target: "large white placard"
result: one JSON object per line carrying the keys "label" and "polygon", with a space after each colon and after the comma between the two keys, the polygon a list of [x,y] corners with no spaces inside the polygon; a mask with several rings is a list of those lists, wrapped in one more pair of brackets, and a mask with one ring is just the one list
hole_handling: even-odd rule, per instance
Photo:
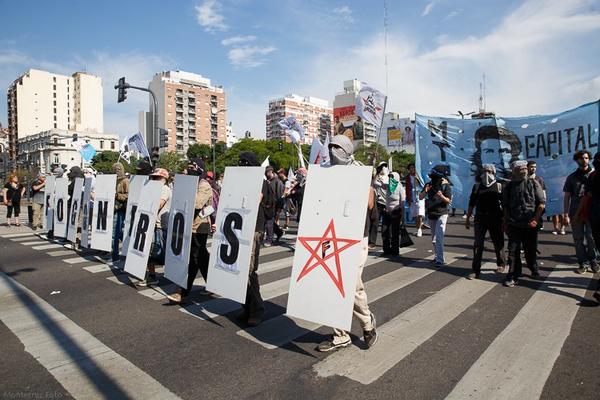
{"label": "large white placard", "polygon": [[82,219],[81,236],[80,247],[85,248],[89,248],[89,237],[90,227],[92,220],[92,211],[91,194],[92,188],[93,178],[89,177],[85,179],[84,184],[83,195],[81,205]]}
{"label": "large white placard", "polygon": [[138,206],[135,217],[135,222],[129,243],[124,269],[128,273],[140,279],[144,279],[149,255],[154,233],[155,224],[159,206],[162,187],[164,183],[159,181],[149,180],[142,187]]}
{"label": "large white placard", "polygon": [[227,167],[220,197],[216,221],[217,230],[213,236],[207,280],[206,289],[223,297],[242,303],[245,302],[251,253],[259,206],[265,167]]}
{"label": "large white placard", "polygon": [[68,217],[68,209],[67,205],[69,197],[68,192],[68,185],[69,183],[67,178],[57,178],[55,182],[54,199],[54,204],[53,208],[54,216],[54,237],[66,238]]}
{"label": "large white placard", "polygon": [[307,177],[302,213],[295,250],[287,309],[288,315],[324,325],[349,330],[351,326],[353,305],[359,264],[366,259],[367,243],[363,241],[372,168],[357,166],[335,166],[327,168],[310,168]]}
{"label": "large white placard", "polygon": [[190,254],[192,230],[195,208],[195,200],[198,183],[198,176],[176,175],[175,179],[168,224],[168,231],[166,243],[165,277],[183,288],[187,287],[188,269]]}
{"label": "large white placard", "polygon": [[132,175],[130,179],[130,183],[128,197],[125,220],[124,222],[122,246],[121,251],[121,255],[126,255],[129,244],[129,239],[131,235],[135,220],[135,216],[138,206],[142,186],[148,181],[149,177],[144,175]]}
{"label": "large white placard", "polygon": [[54,199],[54,191],[56,176],[49,176],[46,178],[46,182],[44,190],[44,211],[43,226],[43,230],[48,231],[53,229],[53,225],[54,213],[53,209]]}
{"label": "large white placard", "polygon": [[100,175],[96,178],[94,206],[94,217],[92,221],[91,248],[106,251],[111,251],[113,230],[114,207],[116,186],[116,175]]}
{"label": "large white placard", "polygon": [[73,192],[71,200],[71,205],[69,211],[69,215],[67,235],[67,239],[75,244],[77,237],[77,232],[79,224],[79,218],[81,206],[83,185],[84,183],[84,178],[76,178],[75,181]]}

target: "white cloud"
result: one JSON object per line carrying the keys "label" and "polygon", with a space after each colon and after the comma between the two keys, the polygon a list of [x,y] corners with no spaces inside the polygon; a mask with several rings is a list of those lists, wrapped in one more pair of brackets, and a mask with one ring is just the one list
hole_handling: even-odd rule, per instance
{"label": "white cloud", "polygon": [[352,10],[347,5],[339,7],[333,9],[334,14],[338,15],[344,21],[348,23],[352,23],[354,22],[354,18],[352,16]]}
{"label": "white cloud", "polygon": [[[388,40],[389,68],[389,96],[388,109],[409,117],[416,112],[428,115],[449,115],[457,110],[470,111],[476,109],[481,73],[487,75],[487,103],[489,109],[505,116],[557,112],[598,98],[600,82],[597,66],[592,55],[600,53],[600,43],[594,39],[600,31],[600,14],[591,7],[592,0],[561,2],[529,0],[508,15],[489,33],[458,40],[445,37],[431,50],[423,50],[417,39],[392,32]],[[348,48],[337,56],[341,59],[352,60],[352,63],[339,63],[332,69],[330,52],[324,51],[303,67],[306,75],[297,79],[304,87],[293,89],[300,92],[332,100],[333,94],[342,90],[342,80],[357,78],[385,91],[384,46],[380,36],[365,38],[364,43]],[[332,43],[335,48],[345,48]]]}
{"label": "white cloud", "polygon": [[448,14],[446,16],[444,19],[444,20],[448,20],[453,18],[459,15],[462,11],[463,10],[455,10],[453,11],[452,11]]}
{"label": "white cloud", "polygon": [[228,58],[234,66],[250,68],[259,66],[264,64],[264,56],[268,55],[276,50],[276,48],[272,46],[265,47],[253,46],[244,46],[231,49],[228,53]]}
{"label": "white cloud", "polygon": [[225,23],[225,17],[220,13],[221,5],[215,0],[205,0],[203,3],[195,7],[197,14],[197,23],[202,26],[206,32],[226,31],[228,27]]}
{"label": "white cloud", "polygon": [[430,14],[437,2],[436,0],[432,0],[426,5],[422,13],[422,16],[426,16]]}
{"label": "white cloud", "polygon": [[256,36],[250,35],[246,36],[236,36],[221,40],[221,44],[224,46],[237,45],[244,43],[251,42],[256,40]]}

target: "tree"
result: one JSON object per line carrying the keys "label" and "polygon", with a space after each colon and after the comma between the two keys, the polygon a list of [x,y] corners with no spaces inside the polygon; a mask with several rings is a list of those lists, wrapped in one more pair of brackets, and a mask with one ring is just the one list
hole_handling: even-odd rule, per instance
{"label": "tree", "polygon": [[202,159],[206,162],[207,160],[211,159],[212,155],[212,150],[210,145],[204,144],[196,144],[190,145],[187,151],[187,155],[188,159],[196,158],[198,157]]}
{"label": "tree", "polygon": [[131,157],[131,164],[127,163],[123,158],[119,159],[120,152],[108,151],[104,151],[96,154],[91,162],[92,167],[96,170],[101,173],[108,174],[112,174],[112,165],[118,161],[121,162],[124,166],[125,171],[131,173],[135,173],[135,168],[137,164],[137,159]]}
{"label": "tree", "polygon": [[182,155],[174,151],[170,151],[168,152],[164,152],[160,155],[158,160],[157,167],[163,168],[172,173],[178,173],[182,172],[186,165],[186,161]]}
{"label": "tree", "polygon": [[383,161],[388,162],[389,156],[386,147],[379,144],[371,143],[369,144],[360,144],[356,149],[354,153],[355,159],[361,162],[366,165],[372,166],[375,162],[375,157],[377,162],[378,163]]}
{"label": "tree", "polygon": [[399,152],[398,151],[394,151],[390,154],[392,158],[393,166],[393,171],[400,172],[402,176],[407,173],[407,165],[411,163],[415,163],[415,154],[406,152],[403,150]]}

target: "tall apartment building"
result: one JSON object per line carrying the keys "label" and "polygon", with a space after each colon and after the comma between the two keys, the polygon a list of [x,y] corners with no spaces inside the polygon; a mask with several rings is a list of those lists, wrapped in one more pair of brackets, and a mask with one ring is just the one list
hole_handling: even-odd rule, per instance
{"label": "tall apartment building", "polygon": [[54,129],[96,132],[103,132],[103,94],[101,78],[82,72],[77,72],[71,76],[66,76],[35,69],[29,69],[9,86],[7,91],[8,113],[9,143],[9,156],[11,160],[16,160],[17,139]]}
{"label": "tall apartment building", "polygon": [[328,101],[312,97],[303,97],[292,93],[281,98],[269,101],[269,108],[266,117],[266,140],[289,140],[282,129],[279,125],[280,121],[289,116],[295,116],[297,121],[304,126],[306,137],[305,142],[311,144],[314,137],[318,137],[322,140],[331,132],[333,115],[333,111]]}
{"label": "tall apartment building", "polygon": [[[213,140],[217,142],[226,142],[226,97],[222,86],[212,86],[210,80],[197,74],[181,71],[163,71],[155,75],[148,87],[156,94],[158,106],[158,127],[168,130],[168,140],[167,151],[176,151],[185,155],[190,145],[195,143],[211,145]],[[151,121],[140,114],[140,131],[145,134],[146,142],[149,147],[159,146],[158,140],[155,136]],[[150,98],[150,111],[152,114],[154,108],[152,98]]]}
{"label": "tall apartment building", "polygon": [[[335,95],[333,106],[333,111],[334,119],[338,119],[347,128],[351,127],[357,120],[355,113],[356,98],[361,88],[361,83],[356,79],[344,81],[344,91]],[[377,130],[372,124],[365,122],[364,125],[364,143],[375,143],[377,140]]]}

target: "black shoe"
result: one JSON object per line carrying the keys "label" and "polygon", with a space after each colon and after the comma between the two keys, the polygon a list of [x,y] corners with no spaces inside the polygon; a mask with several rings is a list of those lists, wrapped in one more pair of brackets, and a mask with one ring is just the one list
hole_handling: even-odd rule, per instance
{"label": "black shoe", "polygon": [[600,291],[596,291],[593,293],[593,297],[598,301],[599,304],[600,302]]}
{"label": "black shoe", "polygon": [[261,324],[262,322],[262,315],[250,315],[248,318],[247,322],[248,326],[253,327],[255,327]]}
{"label": "black shoe", "polygon": [[537,279],[535,280],[541,279],[541,276],[538,270],[534,270],[533,272],[532,270],[531,277],[533,279]]}
{"label": "black shoe", "polygon": [[351,344],[351,340],[349,338],[347,341],[335,344],[332,338],[332,340],[325,341],[321,343],[317,346],[317,351],[322,352],[329,352],[337,350],[338,348],[342,348],[346,347]]}
{"label": "black shoe", "polygon": [[376,331],[376,321],[375,317],[373,313],[371,313],[371,322],[373,327],[374,328],[368,331],[363,331],[363,337],[365,342],[367,346],[367,348],[371,348],[377,341],[378,339],[378,335]]}

